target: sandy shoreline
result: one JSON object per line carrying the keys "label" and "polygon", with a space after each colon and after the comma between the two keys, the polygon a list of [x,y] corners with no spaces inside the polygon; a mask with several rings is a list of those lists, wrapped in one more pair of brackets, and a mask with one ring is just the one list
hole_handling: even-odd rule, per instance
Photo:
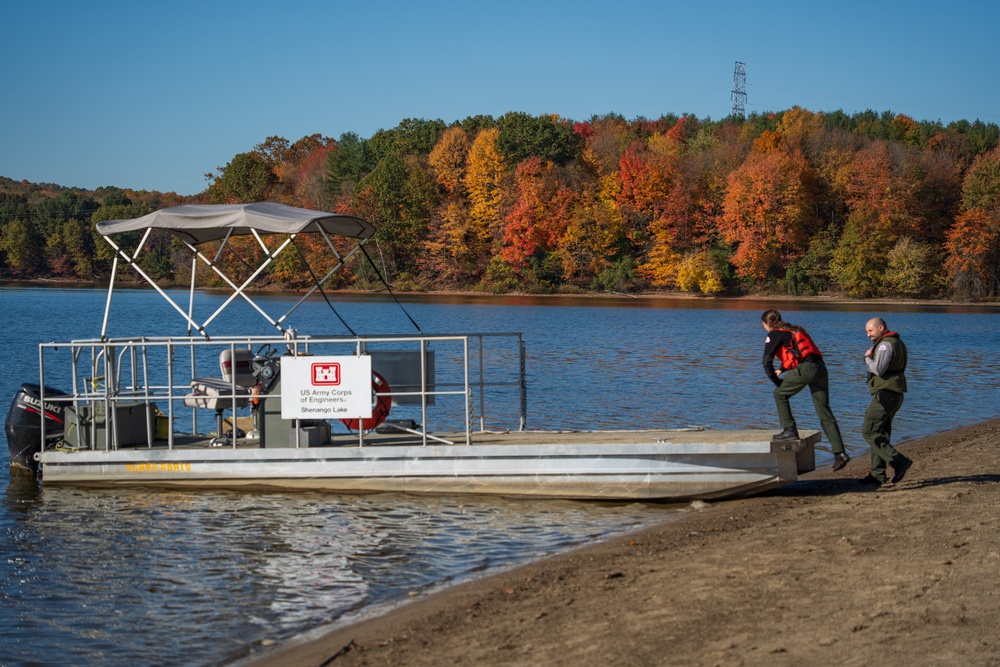
{"label": "sandy shoreline", "polygon": [[868,455],[858,447],[849,466],[836,474],[827,466],[767,495],[708,504],[681,519],[447,589],[374,618],[314,638],[261,649],[238,664],[256,667],[395,665],[655,665],[952,664],[1000,666],[1000,639],[994,629],[1000,606],[1000,419],[903,443],[900,448],[916,462],[904,481],[890,489],[871,490],[856,483],[867,469]]}

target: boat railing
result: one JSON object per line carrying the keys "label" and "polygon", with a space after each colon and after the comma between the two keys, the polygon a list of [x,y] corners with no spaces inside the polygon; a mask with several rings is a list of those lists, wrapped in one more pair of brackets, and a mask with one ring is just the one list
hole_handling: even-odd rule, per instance
{"label": "boat railing", "polygon": [[[372,355],[373,371],[380,372],[378,364],[398,361],[399,354],[409,366],[407,383],[389,388],[394,412],[385,426],[420,436],[422,445],[432,441],[453,443],[434,433],[464,433],[465,444],[471,444],[473,429],[525,430],[527,415],[524,344],[520,333],[485,333],[335,337],[299,336],[291,329],[284,336],[178,337],[149,337],[96,339],[39,344],[39,385],[42,402],[63,405],[68,415],[63,439],[86,449],[162,445],[174,449],[178,437],[200,435],[199,416],[215,412],[217,437],[222,436],[223,409],[231,414],[231,434],[238,435],[238,410],[261,398],[281,400],[280,382],[265,396],[261,396],[264,365],[270,363],[273,373],[281,356]],[[256,383],[252,390],[237,384],[235,374],[221,382],[220,351],[254,358]],[[211,410],[191,403],[194,382],[213,377],[217,394]],[[358,421],[357,442],[362,447],[370,434]],[[300,420],[294,420],[294,446],[300,446]],[[401,412],[416,419],[394,419]],[[46,443],[45,422],[43,418],[41,438]],[[238,437],[232,437],[232,446],[236,448]]]}

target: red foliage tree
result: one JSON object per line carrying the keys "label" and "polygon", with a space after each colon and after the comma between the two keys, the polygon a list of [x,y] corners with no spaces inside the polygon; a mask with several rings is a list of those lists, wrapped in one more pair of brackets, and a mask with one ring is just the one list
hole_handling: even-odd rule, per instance
{"label": "red foliage tree", "polygon": [[515,200],[505,217],[505,229],[500,256],[513,267],[522,268],[527,264],[527,260],[538,251],[552,251],[558,247],[569,225],[573,196],[565,184],[561,182],[559,169],[553,163],[536,158],[529,158],[519,164],[515,171],[514,182]]}
{"label": "red foliage tree", "polygon": [[667,201],[674,183],[675,170],[670,156],[654,153],[643,142],[633,142],[626,150],[619,164],[620,189],[616,201],[624,220],[626,233],[631,242],[643,247],[649,235],[649,225],[657,216]]}

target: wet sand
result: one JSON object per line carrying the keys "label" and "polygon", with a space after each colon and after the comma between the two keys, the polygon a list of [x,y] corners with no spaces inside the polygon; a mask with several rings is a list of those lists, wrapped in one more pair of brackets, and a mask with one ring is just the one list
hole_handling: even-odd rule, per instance
{"label": "wet sand", "polygon": [[915,461],[904,480],[895,486],[873,490],[856,482],[868,471],[868,448],[854,447],[850,465],[835,474],[827,466],[764,496],[697,504],[682,519],[447,589],[371,619],[276,646],[259,647],[239,665],[258,667],[323,666],[555,665],[879,665],[948,664],[1000,666],[1000,637],[995,628],[1000,614],[1000,419],[904,443],[898,447]]}

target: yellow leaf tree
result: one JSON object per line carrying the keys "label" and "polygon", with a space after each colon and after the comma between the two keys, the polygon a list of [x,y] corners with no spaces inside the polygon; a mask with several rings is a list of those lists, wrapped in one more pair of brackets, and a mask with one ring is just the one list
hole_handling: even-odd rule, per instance
{"label": "yellow leaf tree", "polygon": [[498,128],[488,128],[479,132],[471,144],[468,156],[464,184],[468,193],[469,207],[468,220],[477,240],[476,252],[486,259],[498,251],[503,232],[502,206],[506,170],[503,158],[497,147]]}

